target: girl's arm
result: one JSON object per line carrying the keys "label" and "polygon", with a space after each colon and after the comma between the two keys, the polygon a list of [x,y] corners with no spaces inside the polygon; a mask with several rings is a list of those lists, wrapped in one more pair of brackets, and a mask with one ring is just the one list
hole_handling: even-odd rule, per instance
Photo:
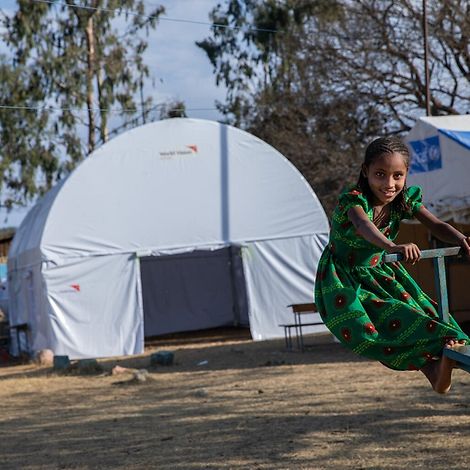
{"label": "girl's arm", "polygon": [[459,245],[463,248],[464,254],[468,257],[470,257],[470,237],[467,237],[451,225],[442,221],[436,217],[422,205],[415,214],[415,218],[428,228],[435,237],[442,241],[452,244]]}
{"label": "girl's arm", "polygon": [[417,245],[410,243],[397,245],[382,234],[378,228],[372,223],[361,206],[354,206],[348,210],[347,214],[349,219],[353,224],[358,234],[371,243],[384,250],[389,253],[402,253],[405,261],[410,261],[414,263],[420,259],[420,251]]}

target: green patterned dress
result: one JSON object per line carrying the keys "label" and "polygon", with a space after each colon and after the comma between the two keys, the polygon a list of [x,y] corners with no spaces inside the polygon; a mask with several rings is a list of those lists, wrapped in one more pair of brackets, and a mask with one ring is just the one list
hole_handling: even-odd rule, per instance
{"label": "green patterned dress", "polygon": [[[321,257],[318,268],[315,289],[315,301],[319,312],[326,326],[344,345],[361,355],[381,362],[392,369],[403,370],[418,370],[428,362],[440,357],[445,343],[452,338],[469,340],[452,317],[447,324],[439,320],[436,308],[437,304],[424,293],[400,263],[382,263],[383,251],[357,234],[347,215],[348,210],[354,206],[361,206],[372,221],[373,207],[358,189],[352,187],[342,193],[333,215],[330,240]],[[392,210],[388,225],[379,230],[392,241],[397,236],[400,221],[405,218],[412,218],[422,204],[421,188],[415,186],[407,189],[405,196],[410,208],[409,214]]]}

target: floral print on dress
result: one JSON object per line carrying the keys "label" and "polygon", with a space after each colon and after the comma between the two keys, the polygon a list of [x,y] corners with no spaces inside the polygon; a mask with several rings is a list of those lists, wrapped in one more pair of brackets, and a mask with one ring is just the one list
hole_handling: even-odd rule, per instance
{"label": "floral print on dress", "polygon": [[344,328],[341,330],[341,334],[345,341],[350,341],[352,336],[351,331],[349,328]]}
{"label": "floral print on dress", "polygon": [[345,295],[342,295],[340,294],[335,297],[335,306],[338,308],[344,308],[346,305],[347,300]]}
{"label": "floral print on dress", "polygon": [[[330,240],[319,261],[315,286],[315,299],[321,316],[326,325],[344,345],[366,357],[377,360],[396,370],[419,370],[428,362],[434,360],[442,354],[443,346],[451,339],[469,339],[451,316],[446,324],[439,319],[436,310],[437,304],[423,292],[400,263],[385,263],[381,261],[382,251],[357,234],[350,222],[348,212],[351,207],[360,206],[372,221],[372,207],[362,192],[357,187],[349,187],[341,194],[339,203],[332,216]],[[405,198],[411,210],[406,214],[395,210],[391,211],[389,225],[381,232],[391,240],[396,238],[401,219],[412,217],[423,203],[420,187],[412,186],[406,190]]]}
{"label": "floral print on dress", "polygon": [[372,334],[377,333],[377,331],[374,325],[370,322],[369,322],[365,324],[364,325],[364,329],[367,334]]}
{"label": "floral print on dress", "polygon": [[426,328],[428,332],[433,333],[436,329],[438,325],[438,323],[436,321],[432,320],[426,324]]}
{"label": "floral print on dress", "polygon": [[401,323],[400,319],[396,318],[395,318],[389,321],[389,329],[392,331],[396,331],[400,329],[401,327]]}

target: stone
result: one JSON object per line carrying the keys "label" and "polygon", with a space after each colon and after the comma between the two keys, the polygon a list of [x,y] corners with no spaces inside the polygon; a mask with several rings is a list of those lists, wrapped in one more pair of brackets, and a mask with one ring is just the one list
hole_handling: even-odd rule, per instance
{"label": "stone", "polygon": [[38,351],[35,357],[35,361],[38,365],[43,366],[47,366],[49,367],[54,365],[54,354],[52,350],[48,349],[45,349]]}
{"label": "stone", "polygon": [[83,374],[92,373],[98,373],[103,371],[103,370],[102,366],[98,363],[96,359],[82,359],[78,361],[77,366],[79,373],[85,373]]}
{"label": "stone", "polygon": [[70,366],[70,360],[68,356],[66,355],[55,355],[53,359],[53,368],[56,370],[64,370],[69,368]]}
{"label": "stone", "polygon": [[150,361],[151,365],[163,365],[168,366],[173,364],[174,358],[174,353],[170,351],[161,351],[151,354]]}
{"label": "stone", "polygon": [[145,369],[142,369],[134,371],[133,376],[134,376],[133,379],[138,382],[142,383],[147,381],[148,375],[148,371]]}
{"label": "stone", "polygon": [[203,389],[199,389],[199,390],[194,391],[193,395],[198,398],[205,398],[209,395],[207,390]]}
{"label": "stone", "polygon": [[112,368],[112,372],[111,373],[112,375],[116,375],[128,373],[132,373],[136,372],[136,369],[133,369],[124,367],[117,365]]}

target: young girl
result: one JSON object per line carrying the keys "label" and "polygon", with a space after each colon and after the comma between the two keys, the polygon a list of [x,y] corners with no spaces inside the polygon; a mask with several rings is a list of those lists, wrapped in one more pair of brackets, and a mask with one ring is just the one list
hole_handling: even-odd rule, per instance
{"label": "young girl", "polygon": [[470,256],[470,239],[448,224],[439,220],[424,207],[420,187],[406,187],[406,179],[409,166],[409,150],[397,137],[375,139],[367,148],[358,183],[341,194],[332,218],[330,240],[322,255],[318,267],[315,290],[315,302],[325,324],[342,343],[357,353],[376,360],[395,370],[421,370],[437,393],[446,393],[450,388],[452,370],[456,363],[442,354],[444,347],[451,348],[469,339],[452,317],[447,324],[438,319],[436,303],[427,296],[399,263],[383,263],[382,256],[386,253],[402,253],[405,261],[415,264],[420,258],[420,249],[413,243],[396,245],[393,241],[397,235],[401,219],[415,218],[429,229],[440,240],[461,246],[465,255]]}

